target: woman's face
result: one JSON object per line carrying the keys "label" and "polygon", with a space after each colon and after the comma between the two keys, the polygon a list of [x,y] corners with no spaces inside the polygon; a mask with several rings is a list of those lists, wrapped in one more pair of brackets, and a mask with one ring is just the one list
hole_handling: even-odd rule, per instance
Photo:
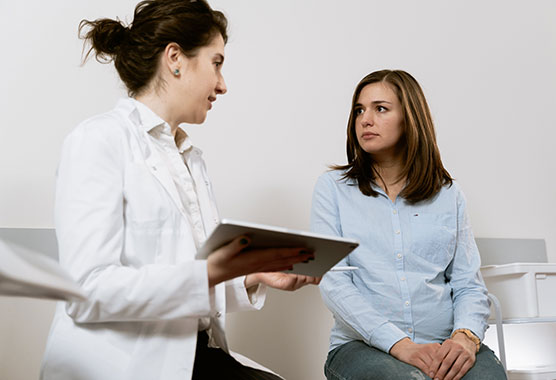
{"label": "woman's face", "polygon": [[384,158],[387,159],[397,159],[401,153],[400,143],[403,132],[403,114],[402,107],[395,92],[389,83],[382,82],[378,82],[367,85],[363,88],[360,93],[354,108],[355,122],[355,127],[358,143],[364,151],[370,154],[376,159]]}
{"label": "woman's face", "polygon": [[184,96],[180,101],[184,114],[182,118],[183,122],[193,124],[200,124],[206,119],[207,113],[212,107],[212,103],[216,100],[217,95],[224,94],[227,90],[221,70],[224,59],[224,48],[225,44],[222,37],[219,33],[209,45],[200,48],[196,56],[190,58],[184,57],[186,64],[181,74],[181,89],[180,94]]}

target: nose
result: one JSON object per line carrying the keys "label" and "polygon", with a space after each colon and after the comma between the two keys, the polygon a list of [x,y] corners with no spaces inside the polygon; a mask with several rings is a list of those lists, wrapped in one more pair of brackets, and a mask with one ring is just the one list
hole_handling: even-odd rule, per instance
{"label": "nose", "polygon": [[227,91],[227,89],[223,76],[221,75],[217,83],[216,88],[216,93],[222,95],[226,93]]}
{"label": "nose", "polygon": [[360,116],[360,122],[362,126],[373,126],[374,124],[374,118],[372,112],[366,111],[364,111]]}

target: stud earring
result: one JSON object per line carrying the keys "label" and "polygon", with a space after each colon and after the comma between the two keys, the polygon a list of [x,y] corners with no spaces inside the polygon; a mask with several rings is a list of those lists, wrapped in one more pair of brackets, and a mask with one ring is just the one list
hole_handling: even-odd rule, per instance
{"label": "stud earring", "polygon": [[173,73],[175,76],[179,76],[180,72],[179,69],[175,69]]}

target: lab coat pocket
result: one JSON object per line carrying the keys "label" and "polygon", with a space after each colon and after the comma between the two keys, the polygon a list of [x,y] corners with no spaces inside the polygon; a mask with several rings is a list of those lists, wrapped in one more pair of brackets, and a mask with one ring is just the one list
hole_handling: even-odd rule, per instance
{"label": "lab coat pocket", "polygon": [[124,202],[126,222],[135,229],[156,230],[160,228],[164,222],[168,219],[172,205],[168,195],[163,187],[154,176],[144,162],[138,162],[128,164],[125,171],[124,186]]}
{"label": "lab coat pocket", "polygon": [[453,258],[456,244],[456,237],[455,218],[448,214],[435,214],[415,213],[410,216],[411,233],[412,231],[411,249],[412,253],[426,260],[443,268],[447,267]]}

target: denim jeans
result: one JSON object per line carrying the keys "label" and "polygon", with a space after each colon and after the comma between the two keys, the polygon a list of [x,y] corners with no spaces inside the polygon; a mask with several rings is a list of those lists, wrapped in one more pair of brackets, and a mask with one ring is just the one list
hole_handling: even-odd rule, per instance
{"label": "denim jeans", "polygon": [[[325,374],[328,380],[432,380],[420,370],[360,341],[352,341],[336,348],[329,353],[325,365]],[[477,354],[475,364],[461,380],[505,380],[506,376],[502,365],[495,355],[484,343]]]}

